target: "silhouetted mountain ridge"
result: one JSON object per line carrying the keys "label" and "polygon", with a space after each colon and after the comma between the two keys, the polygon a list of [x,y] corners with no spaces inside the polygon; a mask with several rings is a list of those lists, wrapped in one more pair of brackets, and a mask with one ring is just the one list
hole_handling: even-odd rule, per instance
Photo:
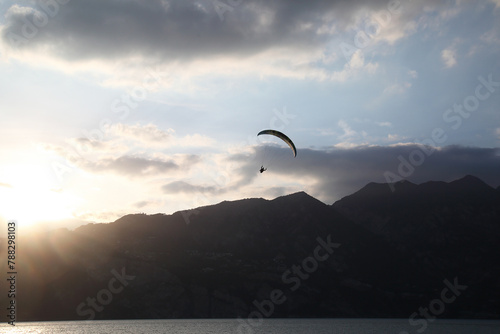
{"label": "silhouetted mountain ridge", "polygon": [[500,237],[500,193],[471,175],[449,183],[432,181],[417,185],[407,181],[388,184],[371,183],[331,205],[327,205],[302,191],[270,200],[254,198],[223,202],[166,215],[129,214],[109,224],[88,224],[73,231],[61,230],[52,232],[43,237],[23,240],[19,255],[20,267],[29,269],[30,275],[21,275],[19,286],[24,287],[20,299],[19,320],[87,319],[91,308],[86,302],[88,297],[96,297],[122,269],[131,278],[120,293],[113,295],[113,301],[95,313],[95,319],[138,318],[247,317],[255,308],[254,302],[269,298],[271,291],[279,288],[286,297],[286,302],[275,307],[271,317],[407,317],[435,298],[443,288],[443,279],[456,279],[469,288],[453,303],[448,305],[441,316],[449,318],[500,318],[500,253],[497,243]]}
{"label": "silhouetted mountain ridge", "polygon": [[[424,213],[431,214],[433,210],[439,209],[447,211],[456,206],[458,210],[463,211],[467,209],[478,211],[485,210],[493,210],[498,214],[498,204],[500,199],[495,189],[473,176],[468,175],[460,179],[449,183],[438,181],[431,181],[416,185],[407,181],[402,181],[392,184],[370,183],[358,191],[336,202],[331,206],[356,222],[369,224],[389,221],[389,215],[392,220],[420,216]],[[380,232],[380,228],[369,228],[375,232]]]}

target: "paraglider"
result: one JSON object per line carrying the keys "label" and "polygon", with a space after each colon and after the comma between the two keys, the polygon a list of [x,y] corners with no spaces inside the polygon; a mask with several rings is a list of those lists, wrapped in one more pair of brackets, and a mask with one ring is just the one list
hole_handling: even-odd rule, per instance
{"label": "paraglider", "polygon": [[[279,131],[270,129],[266,129],[268,130],[263,130],[258,133],[257,136],[264,135],[271,135],[279,138],[285,142],[292,150],[294,157],[296,157],[297,153],[296,147],[295,146],[291,139],[283,133]],[[266,168],[262,165],[259,171],[262,173],[268,169]]]}

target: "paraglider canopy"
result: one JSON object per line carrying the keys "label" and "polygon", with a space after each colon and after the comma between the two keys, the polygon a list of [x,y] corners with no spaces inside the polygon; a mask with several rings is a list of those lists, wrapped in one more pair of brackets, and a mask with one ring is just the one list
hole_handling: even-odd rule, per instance
{"label": "paraglider canopy", "polygon": [[263,130],[259,132],[257,136],[266,134],[275,136],[281,139],[288,144],[288,145],[292,150],[295,158],[297,154],[296,148],[294,144],[288,136],[287,136],[283,133],[279,131],[270,129],[266,129],[268,130]]}

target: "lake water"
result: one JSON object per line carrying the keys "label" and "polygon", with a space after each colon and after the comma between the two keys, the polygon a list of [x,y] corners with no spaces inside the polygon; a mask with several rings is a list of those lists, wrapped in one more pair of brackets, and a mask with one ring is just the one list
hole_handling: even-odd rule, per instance
{"label": "lake water", "polygon": [[500,321],[452,320],[436,320],[425,325],[422,321],[418,326],[412,326],[408,323],[408,319],[266,319],[249,324],[247,319],[243,320],[229,319],[194,319],[192,320],[128,320],[94,321],[42,322],[35,322],[17,323],[15,327],[4,324],[0,325],[0,333],[32,333],[55,334],[64,333],[107,334],[115,333],[126,334],[154,334],[158,333],[171,334],[297,334],[307,333],[316,334],[334,333],[339,334],[372,334],[376,333],[393,334],[411,334],[415,333],[436,334],[456,334],[475,333],[500,334]]}

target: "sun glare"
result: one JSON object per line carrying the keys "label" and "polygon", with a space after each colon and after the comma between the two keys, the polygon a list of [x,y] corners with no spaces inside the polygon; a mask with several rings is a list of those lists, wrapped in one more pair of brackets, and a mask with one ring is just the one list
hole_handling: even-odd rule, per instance
{"label": "sun glare", "polygon": [[33,166],[15,166],[10,170],[3,173],[8,177],[2,181],[8,186],[0,187],[0,200],[2,204],[2,208],[0,214],[5,220],[15,220],[22,226],[31,226],[39,222],[63,219],[72,217],[71,211],[71,204],[74,203],[74,198],[60,189],[54,189],[49,179],[43,173],[37,172],[37,168]]}

